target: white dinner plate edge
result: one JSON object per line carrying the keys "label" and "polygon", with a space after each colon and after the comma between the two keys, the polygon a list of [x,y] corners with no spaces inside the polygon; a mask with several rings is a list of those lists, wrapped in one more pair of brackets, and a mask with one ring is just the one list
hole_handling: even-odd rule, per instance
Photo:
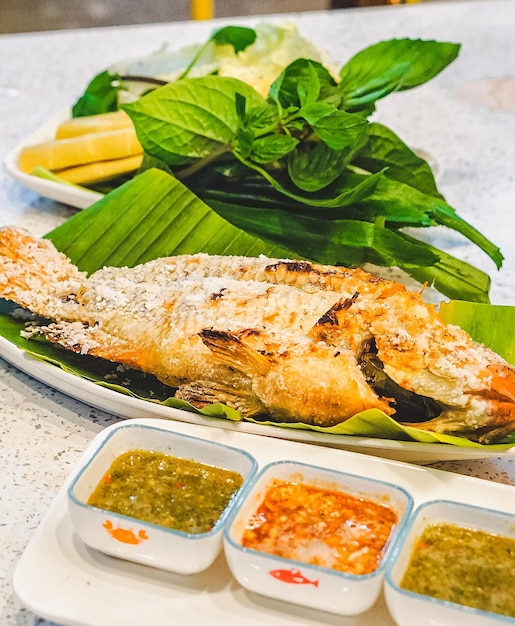
{"label": "white dinner plate edge", "polygon": [[234,422],[218,418],[206,417],[198,414],[136,398],[104,387],[65,371],[50,363],[35,358],[0,336],[0,356],[28,375],[84,403],[120,417],[132,419],[142,417],[169,419],[221,429],[338,448],[347,449],[406,462],[423,463],[446,460],[463,460],[504,456],[515,456],[515,447],[503,452],[478,448],[461,447],[444,444],[430,444],[384,439],[319,433],[314,431],[283,428],[246,422]]}

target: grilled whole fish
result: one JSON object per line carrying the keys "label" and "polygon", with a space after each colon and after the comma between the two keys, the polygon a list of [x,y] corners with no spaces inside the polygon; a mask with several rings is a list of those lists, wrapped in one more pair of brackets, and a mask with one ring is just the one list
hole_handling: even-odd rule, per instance
{"label": "grilled whole fish", "polygon": [[239,410],[244,418],[264,415],[278,422],[300,422],[323,426],[335,425],[366,409],[376,408],[404,423],[435,432],[460,434],[482,442],[493,442],[515,430],[515,368],[459,328],[444,323],[433,306],[424,303],[420,294],[409,292],[404,285],[374,277],[364,271],[282,259],[212,256],[201,254],[161,258],[133,268],[106,267],[87,277],[50,243],[16,227],[0,228],[0,295],[50,321],[24,331],[27,336],[38,333],[69,350],[98,357],[150,373],[176,390],[176,394],[198,408],[218,401]]}

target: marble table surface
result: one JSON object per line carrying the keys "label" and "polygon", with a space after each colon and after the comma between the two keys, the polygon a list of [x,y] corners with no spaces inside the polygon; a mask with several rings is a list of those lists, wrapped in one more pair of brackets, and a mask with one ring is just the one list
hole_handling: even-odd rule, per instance
{"label": "marble table surface", "polygon": [[[437,171],[440,189],[449,203],[500,247],[506,259],[499,272],[483,253],[454,234],[439,229],[428,236],[440,246],[491,274],[492,280],[491,299],[494,304],[515,304],[515,89],[515,36],[515,0],[446,0],[418,4],[231,19],[212,22],[188,22],[10,35],[0,35],[0,157],[57,112],[74,102],[92,76],[115,61],[151,53],[165,41],[173,48],[204,40],[215,26],[224,23],[245,23],[294,21],[302,32],[342,62],[367,45],[392,37],[414,37],[460,42],[462,46],[458,59],[433,81],[413,91],[394,95],[379,104],[376,116],[395,130],[406,142],[429,153]],[[79,401],[35,380],[0,358],[0,582],[0,626],[24,626],[49,623],[21,605],[10,584],[15,566],[53,500],[86,447],[95,435],[120,418]],[[75,209],[37,195],[0,171],[0,223],[22,225],[37,234],[44,234],[75,213]],[[515,455],[483,459],[433,462],[434,468],[515,486]]]}

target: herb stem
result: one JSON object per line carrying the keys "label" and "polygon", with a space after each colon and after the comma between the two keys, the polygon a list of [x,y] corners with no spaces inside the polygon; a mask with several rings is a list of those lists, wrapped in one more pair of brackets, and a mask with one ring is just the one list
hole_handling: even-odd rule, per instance
{"label": "herb stem", "polygon": [[177,80],[181,80],[187,77],[190,71],[194,66],[212,41],[212,38],[209,38],[197,51],[193,57],[188,65],[180,75]]}
{"label": "herb stem", "polygon": [[143,82],[160,86],[167,85],[168,81],[149,76],[131,75],[120,76],[121,82]]}
{"label": "herb stem", "polygon": [[230,144],[226,144],[215,150],[207,157],[198,160],[173,175],[179,180],[183,180],[196,173],[211,163],[224,154],[231,152],[232,148]]}

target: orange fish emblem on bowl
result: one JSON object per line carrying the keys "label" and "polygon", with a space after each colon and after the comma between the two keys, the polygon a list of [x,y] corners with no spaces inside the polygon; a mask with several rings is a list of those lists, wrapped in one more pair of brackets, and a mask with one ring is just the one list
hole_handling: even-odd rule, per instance
{"label": "orange fish emblem on bowl", "polygon": [[131,529],[123,528],[119,526],[115,528],[110,520],[106,520],[103,524],[103,526],[114,539],[122,543],[136,545],[149,538],[144,530],[139,530],[137,534]]}
{"label": "orange fish emblem on bowl", "polygon": [[282,569],[270,570],[269,573],[271,576],[283,582],[291,584],[309,584],[318,587],[319,581],[317,580],[310,580],[303,575],[300,570],[293,568],[288,569]]}

